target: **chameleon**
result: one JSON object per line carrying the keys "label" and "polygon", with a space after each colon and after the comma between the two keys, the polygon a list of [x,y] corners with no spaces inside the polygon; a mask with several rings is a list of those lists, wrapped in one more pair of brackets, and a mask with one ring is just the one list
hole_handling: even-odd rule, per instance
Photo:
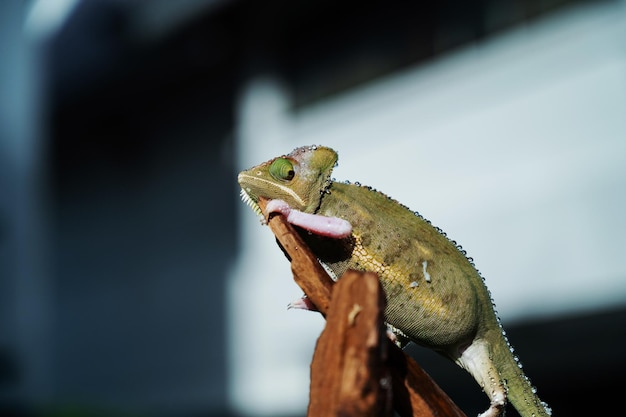
{"label": "chameleon", "polygon": [[[552,412],[548,405],[540,400],[508,341],[483,278],[463,249],[425,218],[383,193],[358,183],[338,182],[330,177],[338,161],[338,154],[333,149],[322,146],[305,146],[239,173],[238,178],[242,198],[260,216],[279,211],[293,224],[318,259],[337,279],[348,269],[377,272],[386,295],[385,320],[399,336],[399,340],[409,340],[442,354],[470,373],[490,399],[489,408],[478,417],[496,417],[504,414],[506,404],[509,400],[522,417],[550,416]],[[270,200],[263,214],[257,202],[261,197]]]}

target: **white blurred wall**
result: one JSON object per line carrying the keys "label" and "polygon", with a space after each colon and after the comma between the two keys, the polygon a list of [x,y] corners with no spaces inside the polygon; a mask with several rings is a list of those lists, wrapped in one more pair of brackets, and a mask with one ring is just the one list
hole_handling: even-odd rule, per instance
{"label": "white blurred wall", "polygon": [[[297,111],[289,112],[289,92],[272,77],[253,78],[240,96],[238,143],[240,168],[247,168],[303,145],[322,144],[335,148],[341,157],[333,177],[368,184],[388,194],[427,217],[466,249],[485,277],[505,325],[512,321],[573,313],[626,303],[626,265],[622,260],[626,230],[626,70],[626,8],[624,2],[575,8],[537,21],[416,68],[389,77]],[[301,294],[291,279],[289,264],[275,244],[269,229],[262,227],[249,209],[241,204],[241,257],[230,281],[232,376],[230,383],[231,401],[248,415],[274,415],[304,412],[308,399],[308,367],[316,338],[324,325],[321,317],[313,313],[286,310],[286,304]]]}

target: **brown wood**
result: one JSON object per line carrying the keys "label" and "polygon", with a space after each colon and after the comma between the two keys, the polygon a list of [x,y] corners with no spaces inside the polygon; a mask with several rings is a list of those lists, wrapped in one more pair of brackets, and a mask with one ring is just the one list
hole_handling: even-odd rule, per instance
{"label": "brown wood", "polygon": [[[391,365],[393,400],[394,408],[401,417],[419,416],[424,417],[467,417],[463,413],[419,365],[390,340],[386,339],[388,353]],[[299,285],[310,300],[323,315],[327,315],[331,300],[332,288],[334,283],[298,234],[282,215],[272,213],[267,223],[291,262],[291,267],[295,282]],[[267,202],[262,198],[258,203],[263,211]]]}
{"label": "brown wood", "polygon": [[384,319],[385,296],[376,274],[353,271],[347,271],[333,288],[333,298],[326,318],[327,324],[318,341],[311,366],[311,384],[308,417],[327,417],[331,416],[352,417],[390,417],[392,412],[391,395],[391,377],[388,366],[386,350],[387,346]]}

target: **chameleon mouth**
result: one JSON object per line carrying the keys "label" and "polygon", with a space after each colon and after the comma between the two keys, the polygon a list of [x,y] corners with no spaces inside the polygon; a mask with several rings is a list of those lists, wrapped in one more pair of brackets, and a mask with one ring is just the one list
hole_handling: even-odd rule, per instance
{"label": "chameleon mouth", "polygon": [[252,208],[252,209],[258,216],[263,217],[262,211],[256,201],[243,189],[241,189],[240,194],[242,201],[250,207]]}

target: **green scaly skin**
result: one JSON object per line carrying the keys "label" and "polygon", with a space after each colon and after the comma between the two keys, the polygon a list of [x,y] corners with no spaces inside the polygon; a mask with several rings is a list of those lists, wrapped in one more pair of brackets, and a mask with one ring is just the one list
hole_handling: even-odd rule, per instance
{"label": "green scaly skin", "polygon": [[522,417],[548,416],[551,412],[537,397],[531,384],[522,371],[503,333],[484,281],[464,252],[425,219],[383,194],[367,187],[330,181],[330,175],[337,161],[337,153],[329,148],[312,146],[295,149],[291,154],[274,159],[238,174],[243,196],[258,213],[258,197],[283,200],[293,209],[308,213],[345,219],[352,225],[352,232],[348,237],[340,239],[322,236],[302,230],[301,235],[321,261],[339,278],[347,268],[377,272],[387,295],[386,320],[404,336],[418,344],[428,347],[448,357],[473,375],[490,399],[490,408],[480,416],[489,417],[501,415],[508,397]]}

